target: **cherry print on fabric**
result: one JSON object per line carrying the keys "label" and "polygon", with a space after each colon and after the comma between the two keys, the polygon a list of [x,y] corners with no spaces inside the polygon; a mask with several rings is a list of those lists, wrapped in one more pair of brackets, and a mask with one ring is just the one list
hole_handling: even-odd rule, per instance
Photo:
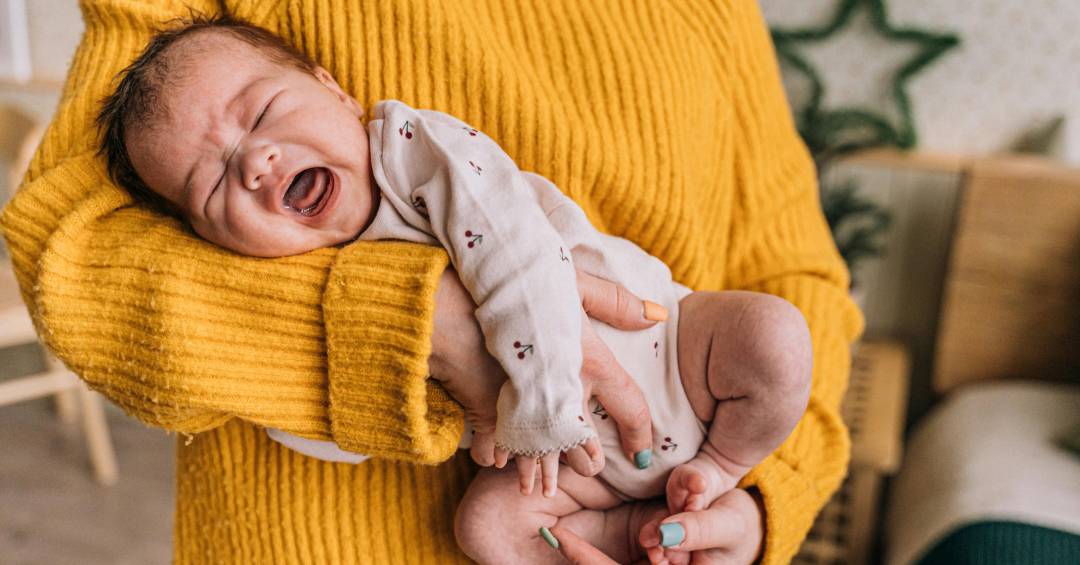
{"label": "cherry print on fabric", "polygon": [[481,234],[475,233],[470,230],[466,230],[465,235],[466,238],[470,238],[470,240],[467,244],[468,248],[472,248],[476,245],[482,244],[483,240],[483,235]]}
{"label": "cherry print on fabric", "polygon": [[661,449],[665,451],[670,451],[674,452],[677,448],[678,444],[674,442],[671,437],[665,437],[664,440],[665,443],[661,445]]}
{"label": "cherry print on fabric", "polygon": [[426,203],[423,197],[419,196],[415,196],[413,199],[412,204],[416,210],[426,217],[428,216],[428,211]]}
{"label": "cherry print on fabric", "polygon": [[468,162],[470,167],[471,167],[478,176],[481,175],[482,170],[483,170],[479,165],[474,162],[470,160]]}
{"label": "cherry print on fabric", "polygon": [[412,139],[413,135],[412,131],[413,127],[410,121],[406,120],[404,124],[399,128],[399,135],[403,136],[407,139]]}
{"label": "cherry print on fabric", "polygon": [[520,359],[524,359],[526,354],[532,355],[534,353],[532,344],[524,344],[519,341],[515,341],[513,345],[514,348],[519,350],[516,356]]}
{"label": "cherry print on fabric", "polygon": [[569,259],[565,254],[564,248],[560,246],[559,250],[561,262],[562,261],[569,263]]}
{"label": "cherry print on fabric", "polygon": [[659,344],[658,342],[654,342],[654,357],[658,357],[659,351]]}
{"label": "cherry print on fabric", "polygon": [[468,132],[470,136],[476,136],[478,132],[476,129],[468,127],[464,127],[460,128]]}
{"label": "cherry print on fabric", "polygon": [[601,420],[605,420],[609,417],[602,405],[597,405],[591,412],[593,415],[598,416]]}

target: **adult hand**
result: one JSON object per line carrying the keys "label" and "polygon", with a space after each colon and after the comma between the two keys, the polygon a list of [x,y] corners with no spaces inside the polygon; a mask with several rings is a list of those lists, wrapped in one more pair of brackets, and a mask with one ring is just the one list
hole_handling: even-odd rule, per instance
{"label": "adult hand", "polygon": [[[486,352],[483,336],[474,315],[476,306],[453,270],[449,269],[444,273],[436,293],[435,325],[429,367],[431,373],[465,409],[466,416],[475,431],[471,454],[478,464],[503,466],[506,462],[506,453],[497,460],[493,443],[498,393],[506,376],[498,362]],[[582,340],[583,363],[581,375],[585,402],[594,395],[618,427],[622,449],[632,461],[637,453],[651,449],[652,437],[651,420],[643,394],[592,328],[583,313]],[[578,288],[585,314],[623,330],[647,329],[657,322],[645,318],[646,303],[619,285],[578,271]],[[590,477],[603,469],[603,452],[594,440],[564,453],[565,462],[579,474]],[[541,462],[545,492],[554,493],[558,454]],[[518,467],[523,492],[531,492],[535,473],[536,459],[529,458]],[[650,302],[650,318],[666,318],[666,311]]]}
{"label": "adult hand", "polygon": [[[667,511],[647,501],[630,502],[625,505],[605,511],[615,524],[612,529],[621,528],[624,524],[630,531],[639,530],[638,542],[640,547],[620,547],[618,551],[635,559],[644,550],[648,559],[633,562],[678,565],[742,565],[752,563],[760,556],[764,534],[764,510],[759,496],[740,489],[733,489],[720,497],[705,510],[667,515]],[[574,565],[616,565],[616,561],[563,526],[555,526],[549,530],[558,542],[558,552]],[[660,525],[677,523],[683,528],[680,542],[668,548],[661,547]],[[636,526],[641,523],[633,519],[638,516],[642,517],[644,525]],[[625,507],[634,507],[629,513],[620,511]],[[678,539],[677,529],[668,536]]]}
{"label": "adult hand", "polygon": [[[568,529],[557,526],[551,529],[551,533],[559,542],[558,552],[571,563],[575,565],[619,565],[618,563]],[[646,563],[640,561],[637,563]]]}
{"label": "adult hand", "polygon": [[[639,541],[652,563],[707,565],[728,565],[753,563],[760,555],[764,538],[764,507],[759,494],[736,488],[725,493],[718,498],[706,509],[694,512],[685,512],[651,520],[640,529]],[[664,528],[670,532],[667,537],[680,543],[662,545],[661,525],[673,524]]]}

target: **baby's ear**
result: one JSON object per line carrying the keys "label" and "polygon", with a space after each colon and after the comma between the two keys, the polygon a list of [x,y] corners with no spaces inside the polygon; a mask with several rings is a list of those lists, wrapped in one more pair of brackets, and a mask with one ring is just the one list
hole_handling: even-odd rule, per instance
{"label": "baby's ear", "polygon": [[351,112],[355,114],[357,118],[362,117],[364,113],[363,108],[356,99],[344,91],[329,72],[323,66],[316,66],[313,72],[314,76],[337,96],[341,102],[347,106]]}

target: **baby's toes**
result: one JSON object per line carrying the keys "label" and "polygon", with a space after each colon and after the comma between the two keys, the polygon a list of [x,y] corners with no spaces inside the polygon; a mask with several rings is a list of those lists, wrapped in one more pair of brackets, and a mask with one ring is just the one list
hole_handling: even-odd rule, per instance
{"label": "baby's toes", "polygon": [[673,513],[698,511],[705,508],[705,495],[708,489],[708,481],[701,471],[693,466],[685,463],[676,467],[669,476],[666,488],[667,499],[669,510]]}
{"label": "baby's toes", "polygon": [[664,549],[658,546],[652,546],[654,547],[645,548],[647,558],[649,559],[650,564],[656,564],[661,563],[666,560]]}
{"label": "baby's toes", "polygon": [[689,565],[691,562],[691,553],[686,551],[673,549],[664,549],[664,557],[666,558],[669,565]]}

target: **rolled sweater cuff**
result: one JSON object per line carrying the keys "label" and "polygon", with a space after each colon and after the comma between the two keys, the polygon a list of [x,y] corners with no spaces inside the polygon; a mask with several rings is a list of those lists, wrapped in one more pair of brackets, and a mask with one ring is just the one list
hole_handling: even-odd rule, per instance
{"label": "rolled sweater cuff", "polygon": [[441,386],[429,378],[428,365],[434,321],[435,291],[449,259],[441,248],[401,242],[356,242],[340,250],[328,281],[322,304],[326,331],[331,433],[340,448],[377,457],[432,464],[450,459],[457,447],[464,428],[463,411]]}
{"label": "rolled sweater cuff", "polygon": [[[738,484],[739,488],[759,490],[765,506],[765,530],[764,549],[760,563],[766,565],[788,563],[795,556],[820,510],[840,485],[847,473],[847,466],[850,456],[850,440],[846,427],[834,412],[823,410],[812,401],[804,420],[784,445],[751,470]],[[808,472],[804,465],[816,466],[813,474]],[[818,453],[808,454],[805,450],[812,447]],[[811,435],[817,435],[816,442]]]}

